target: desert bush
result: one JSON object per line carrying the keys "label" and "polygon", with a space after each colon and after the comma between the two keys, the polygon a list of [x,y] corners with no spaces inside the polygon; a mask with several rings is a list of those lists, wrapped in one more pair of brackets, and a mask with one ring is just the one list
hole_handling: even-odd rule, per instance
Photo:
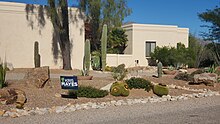
{"label": "desert bush", "polygon": [[112,69],[113,74],[112,72],[112,74],[113,78],[117,81],[120,81],[124,79],[126,75],[127,71],[125,68],[125,64],[120,64],[120,65]]}
{"label": "desert bush", "polygon": [[168,95],[169,91],[169,89],[166,85],[160,84],[156,85],[154,85],[153,90],[154,93],[159,96]]}
{"label": "desert bush", "polygon": [[186,73],[181,73],[177,74],[174,78],[174,79],[186,81],[191,81],[192,79],[190,75]]}
{"label": "desert bush", "polygon": [[129,89],[133,89],[131,88],[138,89],[144,89],[149,92],[152,88],[152,86],[151,82],[142,78],[137,78],[134,77],[130,78],[131,79],[125,81],[128,85]]}
{"label": "desert bush", "polygon": [[110,94],[114,96],[128,96],[130,92],[129,93],[128,85],[124,82],[117,82],[113,83],[110,89]]}
{"label": "desert bush", "polygon": [[104,97],[108,95],[108,91],[104,90],[100,90],[90,86],[79,86],[78,91],[76,92],[78,97],[94,98],[99,98]]}

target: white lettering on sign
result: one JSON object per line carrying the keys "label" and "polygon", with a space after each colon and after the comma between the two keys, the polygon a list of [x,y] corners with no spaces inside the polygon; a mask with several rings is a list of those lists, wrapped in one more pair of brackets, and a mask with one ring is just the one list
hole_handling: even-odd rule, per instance
{"label": "white lettering on sign", "polygon": [[72,79],[65,79],[64,82],[61,83],[62,86],[67,86],[74,87],[78,86],[77,82],[73,82],[75,81]]}

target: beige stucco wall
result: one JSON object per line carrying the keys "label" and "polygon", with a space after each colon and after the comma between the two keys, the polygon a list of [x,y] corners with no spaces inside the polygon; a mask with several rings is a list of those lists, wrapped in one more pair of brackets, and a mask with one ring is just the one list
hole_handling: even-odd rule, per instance
{"label": "beige stucco wall", "polygon": [[[186,47],[188,47],[188,39],[189,29],[187,28],[179,28],[178,26],[166,25],[161,25],[141,24],[128,24],[121,27],[123,27],[126,31],[127,36],[128,34],[128,46],[125,50],[125,54],[129,54],[133,57],[130,57],[130,60],[127,60],[120,63],[120,64],[123,63],[128,67],[136,66],[135,65],[135,60],[139,60],[139,66],[146,66],[148,65],[148,61],[145,56],[145,42],[147,41],[151,41],[156,42],[156,46],[162,47],[163,46],[169,46],[176,47],[177,43],[181,42],[181,43],[185,44]],[[107,63],[109,63],[110,64],[111,63],[107,61]],[[129,63],[133,63],[132,65]]]}
{"label": "beige stucco wall", "polygon": [[[4,2],[0,2],[0,56],[3,60],[6,55],[6,61],[12,64],[14,68],[30,68],[34,67],[34,42],[37,41],[39,42],[39,52],[41,56],[41,66],[50,66],[50,68],[62,68],[62,61],[60,57],[56,65],[53,60],[52,47],[52,36],[53,28],[49,18],[45,16],[45,20],[46,24],[42,29],[40,28],[37,20],[38,14],[36,11],[30,15],[29,13],[29,18],[31,18],[33,22],[33,29],[30,25],[30,21],[26,20],[26,13],[25,8],[26,4]],[[70,29],[70,39],[73,45],[72,48],[72,53],[71,58],[72,64],[72,68],[82,69],[82,63],[84,52],[83,47],[84,49],[84,23],[82,19],[78,17],[79,13],[76,8],[71,8],[71,15],[78,20],[76,21],[71,21],[71,19],[69,23]]]}

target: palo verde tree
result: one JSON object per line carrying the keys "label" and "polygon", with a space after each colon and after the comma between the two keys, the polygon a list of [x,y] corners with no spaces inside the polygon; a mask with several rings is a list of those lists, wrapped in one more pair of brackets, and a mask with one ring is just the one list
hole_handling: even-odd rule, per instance
{"label": "palo verde tree", "polygon": [[49,6],[48,11],[49,9],[50,18],[54,29],[53,36],[54,34],[53,40],[54,40],[59,43],[60,48],[63,62],[63,69],[66,70],[70,70],[72,69],[71,64],[71,45],[69,37],[69,24],[68,9],[68,5],[67,0],[48,0],[48,4]]}
{"label": "palo verde tree", "polygon": [[207,41],[208,40],[213,41],[212,47],[206,47],[208,48],[212,48],[209,50],[212,50],[213,55],[215,59],[215,63],[218,65],[220,65],[220,56],[218,51],[219,47],[220,46],[216,43],[220,43],[220,7],[216,6],[218,7],[216,7],[212,10],[208,10],[205,12],[201,13],[198,15],[201,20],[207,22],[208,22],[212,25],[205,25],[209,30],[209,32],[203,33],[203,35]]}
{"label": "palo verde tree", "polygon": [[214,41],[216,41],[220,42],[220,7],[216,7],[216,8],[212,10],[208,10],[205,12],[201,13],[198,15],[201,20],[207,22],[208,22],[212,25],[206,25],[203,27],[207,27],[209,30],[209,32],[203,33],[203,35],[206,39]]}

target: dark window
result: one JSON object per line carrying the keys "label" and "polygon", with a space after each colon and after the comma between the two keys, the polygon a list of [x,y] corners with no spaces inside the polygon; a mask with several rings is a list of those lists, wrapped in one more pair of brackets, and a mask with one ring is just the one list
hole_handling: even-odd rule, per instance
{"label": "dark window", "polygon": [[156,46],[156,42],[151,42],[147,41],[145,46],[146,54],[145,52],[146,57],[150,57],[150,53],[153,52],[154,52]]}

